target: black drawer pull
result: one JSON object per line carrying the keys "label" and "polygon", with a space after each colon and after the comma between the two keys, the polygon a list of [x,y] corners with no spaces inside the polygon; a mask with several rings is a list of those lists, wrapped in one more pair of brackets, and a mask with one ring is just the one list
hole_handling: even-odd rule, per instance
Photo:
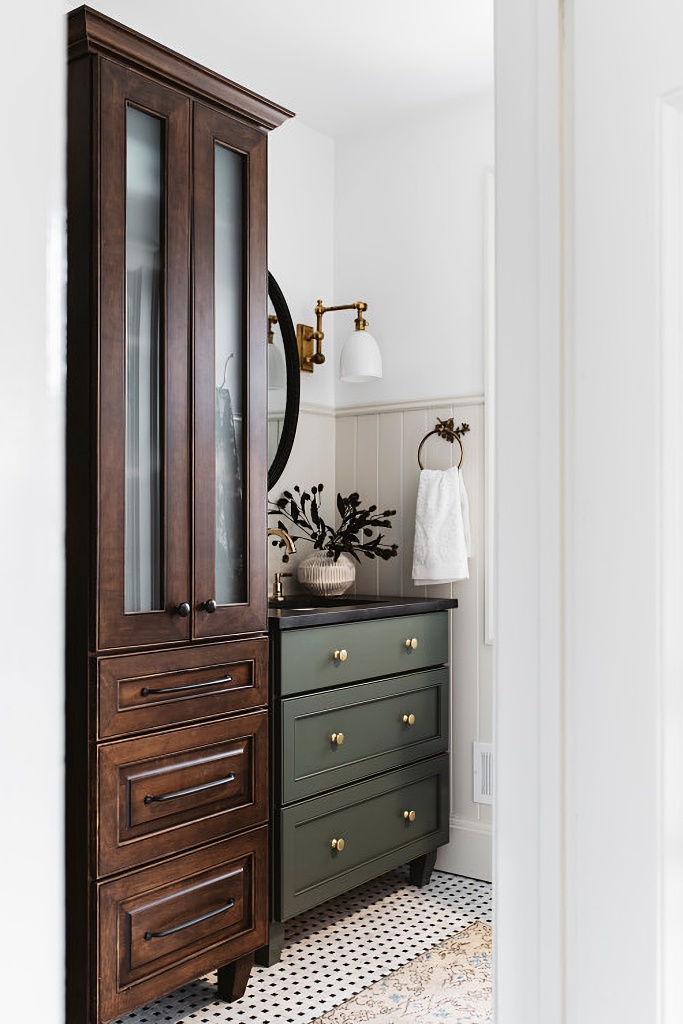
{"label": "black drawer pull", "polygon": [[154,695],[191,690],[192,689],[219,685],[224,683],[228,683],[232,681],[232,676],[229,675],[221,679],[178,685],[155,689],[151,689],[147,687],[143,687],[141,691],[141,696]]}
{"label": "black drawer pull", "polygon": [[229,898],[224,905],[209,912],[178,925],[160,932],[153,932],[148,930],[144,934],[144,939],[148,941],[154,938],[163,938],[188,928],[219,915],[234,907],[235,903],[235,899]]}
{"label": "black drawer pull", "polygon": [[153,802],[162,802],[192,794],[213,788],[234,781],[236,777],[234,773],[230,773],[227,777],[207,783],[177,791],[160,795],[151,795],[149,794],[144,797],[144,803],[149,804]]}

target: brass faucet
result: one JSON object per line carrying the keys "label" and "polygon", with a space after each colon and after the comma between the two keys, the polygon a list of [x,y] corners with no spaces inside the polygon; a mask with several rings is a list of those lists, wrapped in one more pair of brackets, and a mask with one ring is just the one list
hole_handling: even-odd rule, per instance
{"label": "brass faucet", "polygon": [[268,528],[267,532],[267,536],[276,535],[280,537],[284,543],[288,554],[292,554],[296,552],[296,547],[289,534],[285,529],[275,528]]}
{"label": "brass faucet", "polygon": [[[284,544],[287,552],[290,555],[296,552],[296,547],[291,537],[285,529],[277,528],[268,528],[267,533],[268,536],[274,535],[280,537]],[[282,577],[294,575],[289,572],[276,572],[274,579],[272,599],[276,601],[284,601],[282,586]]]}
{"label": "brass faucet", "polygon": [[285,599],[283,592],[282,581],[282,577],[292,577],[294,573],[288,572],[283,572],[279,571],[274,574],[273,592],[271,600],[279,602],[283,602]]}

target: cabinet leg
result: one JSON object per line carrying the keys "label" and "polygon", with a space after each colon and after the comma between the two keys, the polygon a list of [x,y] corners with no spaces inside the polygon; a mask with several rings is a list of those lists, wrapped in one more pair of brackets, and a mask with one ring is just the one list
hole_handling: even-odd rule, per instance
{"label": "cabinet leg", "polygon": [[219,998],[228,1002],[233,1002],[241,998],[245,992],[254,960],[254,954],[251,953],[217,969],[217,994]]}
{"label": "cabinet leg", "polygon": [[410,862],[409,866],[410,872],[410,882],[417,887],[423,887],[429,884],[436,859],[437,851],[434,850],[417,858]]}
{"label": "cabinet leg", "polygon": [[269,927],[269,941],[267,945],[257,950],[255,956],[255,961],[257,965],[264,967],[269,967],[273,966],[280,961],[284,943],[284,923],[277,921],[271,921]]}

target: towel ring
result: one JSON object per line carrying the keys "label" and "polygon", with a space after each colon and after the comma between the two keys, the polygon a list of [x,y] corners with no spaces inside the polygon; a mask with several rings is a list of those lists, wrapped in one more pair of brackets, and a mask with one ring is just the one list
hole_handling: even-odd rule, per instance
{"label": "towel ring", "polygon": [[453,418],[445,421],[437,420],[437,426],[426,434],[419,445],[417,456],[419,466],[421,470],[425,468],[422,462],[421,455],[422,449],[427,439],[435,434],[443,438],[452,444],[455,439],[460,447],[460,458],[458,464],[458,470],[462,467],[464,456],[464,448],[459,434],[470,431],[468,424],[464,423],[458,428],[454,428],[453,423]]}

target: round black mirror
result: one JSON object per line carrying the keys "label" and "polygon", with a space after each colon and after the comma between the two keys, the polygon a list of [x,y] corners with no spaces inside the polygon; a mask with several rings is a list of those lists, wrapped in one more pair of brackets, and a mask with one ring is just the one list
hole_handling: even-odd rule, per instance
{"label": "round black mirror", "polygon": [[295,330],[285,298],[273,275],[269,271],[268,276],[268,446],[268,489],[270,490],[280,478],[290,456],[297,428],[300,398],[300,373]]}

